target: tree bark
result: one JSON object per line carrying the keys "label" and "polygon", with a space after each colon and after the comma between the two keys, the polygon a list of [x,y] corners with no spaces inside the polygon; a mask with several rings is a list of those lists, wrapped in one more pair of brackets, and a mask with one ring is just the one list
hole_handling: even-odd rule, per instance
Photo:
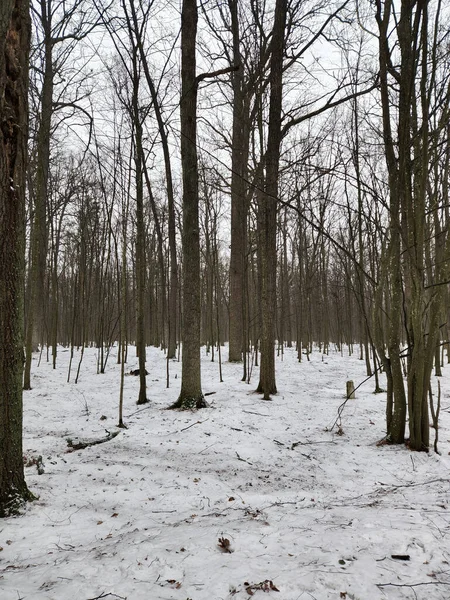
{"label": "tree bark", "polygon": [[196,63],[196,42],[198,14],[196,0],[184,0],[182,10],[181,43],[181,77],[182,81],[180,106],[181,128],[181,151],[183,190],[183,230],[182,234],[183,274],[182,290],[183,294],[182,361],[182,379],[180,396],[172,408],[190,409],[195,408],[202,408],[206,406],[201,386],[200,341],[201,309],[200,284],[199,202],[197,145],[197,94]]}
{"label": "tree bark", "polygon": [[259,219],[260,233],[258,242],[261,255],[261,310],[262,314],[260,379],[257,391],[263,394],[263,398],[267,400],[277,392],[275,376],[275,341],[276,283],[277,258],[276,245],[277,219],[277,202],[281,138],[282,84],[283,56],[285,40],[285,30],[287,10],[287,0],[277,0],[275,7],[275,17],[272,35],[272,49],[270,75],[270,96],[268,141],[266,155],[266,174],[264,192],[261,196],[259,207]]}
{"label": "tree bark", "polygon": [[35,199],[31,233],[31,263],[28,280],[28,305],[26,330],[24,380],[23,386],[25,390],[31,390],[31,371],[32,353],[38,342],[42,343],[43,323],[43,311],[44,286],[46,271],[47,239],[47,205],[50,152],[50,140],[54,81],[52,27],[52,10],[46,1],[41,1],[41,12],[40,17],[44,33],[44,74],[41,97],[41,107],[38,133],[37,138],[37,157],[35,187]]}
{"label": "tree bark", "polygon": [[246,194],[246,183],[248,172],[249,138],[248,124],[249,120],[248,107],[244,95],[244,66],[241,58],[240,47],[240,37],[238,13],[238,0],[229,0],[233,41],[233,56],[234,66],[238,68],[232,74],[233,100],[232,166],[231,181],[231,242],[229,279],[230,283],[229,310],[229,362],[240,362],[245,351],[244,344],[244,332],[247,326],[245,320],[246,284],[247,223],[248,205]]}
{"label": "tree bark", "polygon": [[0,282],[0,516],[5,516],[16,510],[21,501],[33,498],[25,484],[22,449],[22,378],[23,356],[23,295],[25,260],[25,198],[28,124],[28,105],[27,101],[30,30],[29,5],[28,0],[2,0],[0,7],[0,269],[1,273]]}
{"label": "tree bark", "polygon": [[137,403],[139,405],[149,402],[146,395],[146,339],[145,316],[145,294],[146,272],[145,247],[145,230],[143,192],[143,170],[144,166],[143,149],[143,135],[139,101],[139,78],[136,47],[133,51],[133,81],[132,114],[134,130],[134,151],[136,198],[136,294],[137,298],[136,305],[136,344],[138,355],[140,388]]}

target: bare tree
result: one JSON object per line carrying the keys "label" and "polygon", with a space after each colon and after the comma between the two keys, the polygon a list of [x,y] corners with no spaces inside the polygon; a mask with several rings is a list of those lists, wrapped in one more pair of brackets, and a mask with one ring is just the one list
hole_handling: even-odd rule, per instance
{"label": "bare tree", "polygon": [[[430,206],[434,203],[429,184],[432,140],[448,123],[448,90],[443,98],[435,97],[434,90],[438,64],[436,50],[441,13],[441,4],[439,0],[433,5],[434,19],[430,20],[431,2],[402,1],[397,15],[395,3],[390,0],[384,3],[376,1],[376,15],[379,31],[379,53],[384,147],[389,177],[389,196],[390,240],[383,260],[384,282],[390,283],[390,334],[388,348],[392,395],[388,400],[387,423],[389,440],[394,443],[404,442],[407,407],[409,418],[410,447],[415,450],[426,450],[429,445],[429,423],[428,394],[433,363],[439,332],[439,320],[444,287],[447,283],[448,244],[438,226],[436,231],[441,247],[435,269],[426,269],[426,257],[431,251],[431,220],[436,213]],[[401,362],[401,356],[407,359],[407,387],[405,391]],[[440,114],[433,131],[431,117]],[[396,40],[396,50],[391,47],[391,39]],[[406,336],[406,348],[404,347],[402,325]],[[394,112],[392,97],[394,92],[396,108]],[[395,82],[395,91],[392,90],[391,82]]]}
{"label": "bare tree", "polygon": [[36,63],[34,67],[41,75],[42,79],[40,93],[40,111],[36,139],[36,168],[34,188],[34,207],[31,232],[31,264],[29,268],[26,334],[26,351],[24,375],[24,390],[31,390],[31,364],[33,348],[38,341],[42,342],[44,322],[43,305],[48,240],[47,213],[48,189],[50,162],[50,146],[52,130],[52,118],[55,111],[65,109],[80,110],[86,115],[86,110],[76,103],[76,96],[63,102],[64,94],[60,94],[58,100],[54,98],[55,82],[59,75],[64,82],[63,72],[77,43],[88,35],[96,25],[93,8],[84,0],[74,0],[63,8],[52,0],[41,0],[30,3],[36,23],[36,30],[39,31],[41,51],[41,65],[38,60],[40,53],[36,52]]}
{"label": "bare tree", "polygon": [[265,157],[266,174],[264,189],[264,193],[260,195],[260,202],[258,208],[259,238],[259,250],[261,254],[261,310],[262,314],[260,379],[257,391],[263,394],[264,400],[269,400],[271,395],[277,392],[275,377],[275,332],[273,315],[276,314],[276,289],[277,255],[276,241],[277,227],[277,204],[279,172],[280,150],[282,137],[281,130],[283,57],[285,45],[285,32],[287,13],[287,0],[277,0],[275,7],[275,16],[272,34],[272,46],[269,81],[270,81],[270,101],[267,151]]}
{"label": "bare tree", "polygon": [[201,308],[200,297],[200,243],[197,138],[197,98],[198,80],[196,74],[196,44],[198,13],[197,8],[197,0],[183,0],[182,15],[181,50],[181,77],[182,81],[180,106],[181,124],[181,152],[183,183],[183,228],[182,237],[183,259],[183,281],[182,285],[183,301],[182,354],[182,378],[180,395],[173,407],[185,409],[202,408],[206,406],[201,386],[200,345]]}

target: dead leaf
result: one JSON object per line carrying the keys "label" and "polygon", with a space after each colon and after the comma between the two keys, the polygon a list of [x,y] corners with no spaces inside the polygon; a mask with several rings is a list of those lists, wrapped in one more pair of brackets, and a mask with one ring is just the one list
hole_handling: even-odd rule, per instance
{"label": "dead leaf", "polygon": [[272,580],[265,580],[255,584],[249,584],[248,582],[244,582],[244,586],[246,586],[246,591],[250,596],[254,596],[255,591],[260,590],[266,592],[274,591],[278,592],[280,591],[275,585]]}
{"label": "dead leaf", "polygon": [[280,590],[274,585],[272,581],[269,582],[270,586],[270,590],[279,592]]}
{"label": "dead leaf", "polygon": [[223,552],[230,553],[232,552],[230,545],[230,540],[226,538],[222,537],[218,539],[218,545],[219,547]]}

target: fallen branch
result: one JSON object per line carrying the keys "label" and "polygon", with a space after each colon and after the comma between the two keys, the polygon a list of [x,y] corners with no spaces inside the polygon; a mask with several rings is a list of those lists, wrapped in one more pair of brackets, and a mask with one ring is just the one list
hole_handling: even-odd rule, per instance
{"label": "fallen branch", "polygon": [[88,447],[104,443],[109,441],[115,438],[121,431],[111,432],[107,431],[108,437],[88,442],[82,442],[74,443],[71,439],[67,439],[67,444],[69,448],[66,452],[72,452],[78,450],[84,449]]}
{"label": "fallen branch", "polygon": [[149,408],[153,408],[153,406],[154,405],[150,404],[149,405],[134,412],[126,416],[127,419],[139,413],[145,411],[143,410],[148,410]]}
{"label": "fallen branch", "polygon": [[377,372],[382,370],[383,366],[381,364],[371,375],[367,377],[356,386],[352,389],[351,393],[346,395],[344,402],[338,407],[337,416],[333,424],[329,430],[332,431],[336,426],[340,426],[342,414],[347,403],[351,398],[352,394],[353,394],[364,384],[374,376]]}
{"label": "fallen branch", "polygon": [[236,454],[236,455],[238,459],[239,460],[246,463],[250,465],[252,465],[252,463],[240,457],[240,456],[237,451]]}
{"label": "fallen branch", "polygon": [[204,421],[197,421],[184,428],[180,429],[180,432],[182,432],[194,426],[195,425],[204,423],[207,419]]}
{"label": "fallen branch", "polygon": [[332,440],[322,440],[318,441],[313,441],[309,442],[309,441],[304,442],[300,441],[292,443],[291,448],[289,449],[294,450],[297,446],[302,445],[313,445],[323,443],[333,444],[336,443]]}
{"label": "fallen branch", "polygon": [[394,583],[376,584],[376,586],[380,588],[385,587],[397,587],[402,588],[404,587],[413,588],[421,586],[436,585],[450,585],[450,582],[434,581],[430,582],[421,582],[413,584],[398,584]]}
{"label": "fallen branch", "polygon": [[[387,486],[386,490],[388,491],[392,491],[395,489],[407,487],[407,488],[411,487],[415,487],[425,485],[429,485],[433,483],[439,483],[448,482],[448,478],[438,478],[430,480],[421,482],[414,482],[403,484],[384,484],[384,483],[380,481],[380,485],[384,485]],[[393,489],[389,490],[388,489],[389,487]]]}

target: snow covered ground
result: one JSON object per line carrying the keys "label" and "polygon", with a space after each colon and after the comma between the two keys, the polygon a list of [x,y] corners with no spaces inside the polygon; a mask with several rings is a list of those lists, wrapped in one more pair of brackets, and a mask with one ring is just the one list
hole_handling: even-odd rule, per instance
{"label": "snow covered ground", "polygon": [[[0,521],[0,600],[85,600],[97,598],[139,600],[239,600],[252,597],[279,600],[378,600],[387,599],[449,600],[450,596],[450,367],[444,369],[439,449],[442,454],[413,453],[404,447],[376,446],[384,434],[384,394],[373,395],[373,379],[357,390],[357,398],[347,403],[339,430],[330,431],[345,393],[345,380],[362,381],[365,377],[364,363],[354,356],[312,354],[310,362],[297,363],[294,350],[286,350],[283,361],[277,357],[278,394],[270,403],[253,393],[259,375],[255,367],[251,385],[241,382],[241,366],[223,363],[223,383],[219,383],[218,364],[203,353],[203,389],[212,407],[194,413],[165,410],[179,393],[181,364],[170,361],[170,389],[166,389],[165,356],[157,349],[148,349],[148,405],[137,407],[138,377],[126,377],[125,420],[128,427],[109,442],[70,452],[67,442],[98,440],[116,430],[120,370],[114,348],[104,375],[96,375],[96,349],[86,349],[78,385],[66,383],[69,353],[61,348],[55,372],[49,363],[33,364],[33,391],[25,393],[25,453],[29,464],[41,454],[46,472],[39,476],[36,465],[26,467],[28,486],[40,499],[28,505],[22,516]],[[137,366],[134,350],[130,350],[127,370]],[[406,555],[409,561],[391,556]]]}

